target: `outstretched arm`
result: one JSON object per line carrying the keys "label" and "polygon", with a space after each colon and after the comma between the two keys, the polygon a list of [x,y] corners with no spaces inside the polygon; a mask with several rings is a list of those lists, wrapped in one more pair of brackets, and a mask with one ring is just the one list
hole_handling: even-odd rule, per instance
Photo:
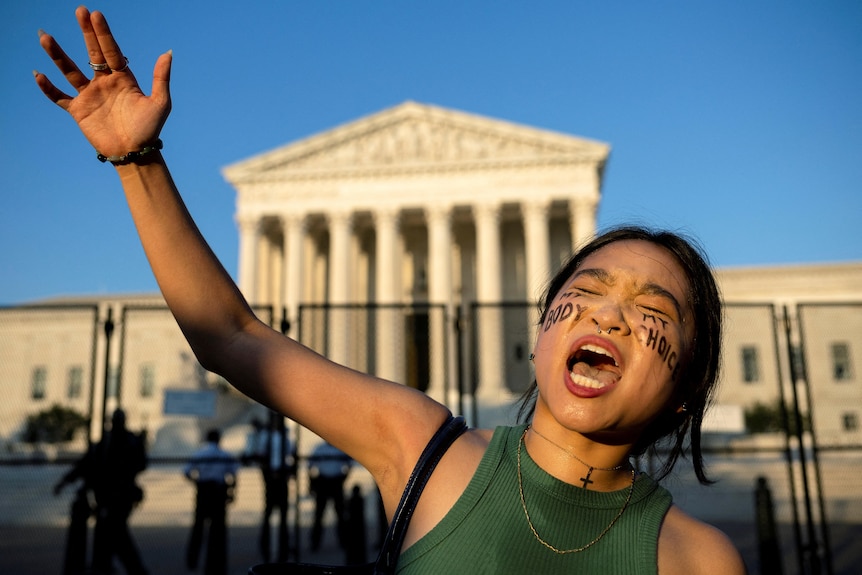
{"label": "outstretched arm", "polygon": [[[140,238],[163,295],[184,334],[202,365],[221,375],[249,396],[310,428],[364,464],[377,478],[385,498],[398,496],[421,449],[445,416],[445,408],[418,392],[337,365],[264,325],[256,318],[235,285],[204,240],[183,203],[160,152],[156,151],[116,166]],[[78,95],[71,97],[59,89],[43,74],[35,73],[36,83],[50,100],[71,114],[92,146],[103,156],[122,156],[151,146],[156,141],[171,109],[169,87],[172,53],[162,54],[154,66],[152,95],[143,94],[103,15],[80,7],[76,12],[95,77],[89,79],[73,62],[50,35],[40,32],[40,43]]]}
{"label": "outstretched arm", "polygon": [[[234,362],[222,366],[220,360],[228,356],[236,334],[254,327],[255,319],[228,275],[204,241],[184,206],[160,153],[154,152],[133,162],[116,166],[143,246],[167,302],[202,364],[213,370],[229,369]],[[47,97],[70,114],[93,147],[104,156],[119,156],[147,147],[157,139],[170,111],[169,83],[172,54],[168,53],[159,57],[154,70],[153,93],[148,97],[142,93],[102,14],[79,7],[76,14],[86,44],[90,65],[95,69],[92,80],[79,69],[50,35],[40,32],[40,43],[77,93],[74,98],[61,91],[43,74],[35,73],[37,83]]]}

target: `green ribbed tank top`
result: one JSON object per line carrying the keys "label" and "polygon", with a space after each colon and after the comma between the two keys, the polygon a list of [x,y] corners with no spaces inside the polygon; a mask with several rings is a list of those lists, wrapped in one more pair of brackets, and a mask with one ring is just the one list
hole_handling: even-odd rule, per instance
{"label": "green ribbed tank top", "polygon": [[[657,574],[657,545],[660,526],[672,500],[671,494],[643,473],[636,479],[631,501],[620,519],[600,541],[583,552],[559,555],[540,544],[530,530],[520,502],[517,474],[517,448],[525,426],[497,428],[478,468],[465,491],[445,517],[427,534],[403,552],[398,563],[397,574],[402,575],[581,573],[622,574]],[[580,548],[597,537],[617,515],[628,494],[628,488],[608,493],[586,490],[558,480],[540,469],[522,448],[521,465],[526,501],[532,521],[542,538],[559,549]]]}

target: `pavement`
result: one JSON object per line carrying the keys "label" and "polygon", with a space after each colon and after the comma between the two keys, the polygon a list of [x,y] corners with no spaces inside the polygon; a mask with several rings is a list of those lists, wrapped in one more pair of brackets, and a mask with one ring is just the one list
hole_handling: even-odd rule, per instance
{"label": "pavement", "polygon": [[[61,574],[65,549],[66,529],[61,527],[0,527],[0,572],[4,575],[34,575]],[[195,571],[187,570],[184,563],[185,544],[190,530],[185,527],[148,527],[132,526],[132,533],[145,564],[151,575],[185,575],[202,572],[202,567]],[[251,566],[263,562],[257,550],[258,529],[246,526],[238,527],[232,526],[228,532],[228,573],[232,575],[245,575]],[[332,564],[343,564],[345,560],[344,552],[340,549],[332,536],[329,541],[324,541],[318,551],[302,550],[302,561]],[[122,567],[118,567],[116,573],[123,573]]]}
{"label": "pavement", "polygon": [[[4,575],[60,575],[62,571],[66,532],[64,527],[44,527],[30,526],[13,528],[0,526],[0,572]],[[183,562],[188,527],[152,526],[148,527],[132,526],[132,532],[145,563],[151,575],[190,575]],[[862,536],[862,525],[849,526],[842,524],[832,528],[834,573],[838,575],[860,575],[860,551],[858,542]],[[257,550],[258,528],[231,526],[229,530],[228,556],[229,560],[228,571],[229,575],[246,575],[250,566],[262,562]],[[762,573],[759,566],[756,534],[752,523],[722,523],[719,527],[728,533],[743,555],[751,575]],[[344,554],[330,533],[318,551],[312,552],[306,548],[302,549],[302,561],[330,564],[344,564]],[[784,556],[785,575],[800,573],[794,566],[798,563],[793,544],[793,533],[790,525],[784,524],[780,526],[779,538]],[[117,573],[124,573],[119,567]],[[369,554],[370,561],[375,555]]]}
{"label": "pavement", "polygon": [[[58,496],[52,495],[52,487],[68,467],[44,464],[32,465],[0,466],[0,484],[4,493],[0,500],[0,575],[62,574],[70,509],[75,489],[70,486]],[[185,548],[193,518],[194,486],[181,475],[179,465],[152,466],[140,476],[146,498],[130,518],[129,527],[146,566],[152,575],[187,575],[194,572],[185,568]],[[228,507],[228,574],[244,575],[252,565],[264,562],[259,550],[260,525],[262,518],[263,486],[258,469],[244,468],[239,471],[235,501]],[[330,505],[324,518],[324,533],[320,548],[314,552],[310,548],[310,530],[313,514],[313,501],[307,496],[299,499],[299,528],[297,534],[295,509],[290,514],[291,559],[337,565],[346,563],[345,551],[338,544],[334,526],[335,518]],[[371,491],[370,476],[358,472],[350,485],[361,485],[365,493],[372,493],[366,498],[366,522],[369,527],[367,551],[369,561],[377,555],[374,545],[378,540],[376,520],[376,492]],[[278,530],[273,515],[271,532],[274,538]],[[278,544],[273,540],[271,546],[274,555]]]}
{"label": "pavement", "polygon": [[[47,463],[39,465],[0,465],[0,575],[62,574],[68,516],[73,493],[71,488],[55,498],[51,487],[69,467]],[[746,472],[724,470],[721,464],[711,466],[720,484],[702,488],[686,476],[671,477],[667,482],[678,503],[690,513],[722,529],[740,550],[752,575],[759,573],[757,534],[753,505],[753,482],[755,476],[768,475],[773,488],[779,525],[779,537],[786,575],[800,573],[795,534],[790,517],[786,486],[780,484],[787,472],[781,465],[767,461],[752,461],[745,464]],[[182,477],[178,464],[154,464],[140,477],[146,498],[130,519],[130,529],[151,575],[186,575],[190,573],[184,566],[184,553],[193,514],[194,486]],[[826,484],[829,495],[829,545],[832,550],[833,573],[837,575],[859,575],[862,571],[862,527],[858,489],[860,459],[843,457],[840,481]],[[236,499],[228,511],[228,574],[245,575],[249,567],[263,561],[257,549],[263,497],[259,470],[244,467],[239,473]],[[297,541],[299,558],[307,562],[345,564],[345,555],[336,540],[331,509],[325,522],[328,526],[320,549],[313,552],[308,547],[313,501],[304,495],[290,517],[291,526],[299,522]],[[366,497],[366,521],[368,525],[368,560],[375,558],[374,543],[379,542],[375,493],[369,476],[363,472],[354,472],[349,481],[358,485]]]}

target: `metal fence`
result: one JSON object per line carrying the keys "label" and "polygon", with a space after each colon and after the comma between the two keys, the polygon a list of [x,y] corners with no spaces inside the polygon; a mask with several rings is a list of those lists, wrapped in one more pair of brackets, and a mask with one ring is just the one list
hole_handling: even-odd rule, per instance
{"label": "metal fence", "polygon": [[[181,466],[209,426],[224,430],[223,446],[239,454],[244,451],[251,418],[270,419],[270,412],[237,393],[224,381],[200,367],[166,308],[155,306],[37,306],[0,309],[0,387],[6,400],[0,403],[0,434],[4,447],[0,463],[0,482],[9,495],[0,501],[0,572],[59,571],[72,494],[52,495],[52,486],[91,441],[99,438],[104,420],[114,406],[124,407],[132,429],[145,429],[152,462],[141,478],[146,498],[131,523],[153,572],[185,572],[179,559],[192,516],[194,487],[182,477]],[[719,402],[740,405],[746,426],[762,426],[760,434],[742,433],[720,423],[708,438],[706,460],[715,486],[701,487],[682,461],[667,482],[676,502],[690,513],[725,530],[741,550],[752,573],[856,573],[862,557],[862,497],[858,488],[862,462],[858,409],[862,402],[862,381],[853,354],[862,349],[862,304],[801,304],[790,308],[767,305],[727,305],[723,376]],[[513,402],[530,382],[529,354],[536,320],[535,305],[516,302],[451,309],[433,305],[303,306],[294,326],[267,307],[255,310],[261,318],[319,352],[362,371],[383,374],[440,398],[480,427],[495,423],[501,412],[483,412],[479,392],[489,368],[482,366],[483,342],[494,336],[499,343],[500,402]],[[318,553],[309,548],[308,532],[313,512],[306,461],[318,438],[288,422],[295,448],[296,474],[290,485],[291,548],[303,559],[342,559],[332,538]],[[259,471],[251,466],[241,469],[237,497],[230,510],[232,570],[258,562],[263,489]],[[87,433],[66,444],[21,443],[27,418],[57,403],[90,417]],[[363,493],[368,552],[372,553],[382,525],[376,493],[367,473],[356,469],[347,484]],[[13,563],[18,548],[33,553],[44,562]],[[190,404],[169,407],[167,397]]]}

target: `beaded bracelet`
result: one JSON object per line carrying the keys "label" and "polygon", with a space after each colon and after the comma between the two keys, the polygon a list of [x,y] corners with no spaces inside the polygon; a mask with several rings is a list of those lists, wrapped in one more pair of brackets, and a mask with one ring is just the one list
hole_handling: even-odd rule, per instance
{"label": "beaded bracelet", "polygon": [[114,165],[121,165],[129,163],[163,148],[163,143],[161,139],[156,139],[155,142],[145,147],[138,151],[133,151],[121,156],[106,156],[100,153],[97,153],[97,158],[101,163],[109,162]]}

